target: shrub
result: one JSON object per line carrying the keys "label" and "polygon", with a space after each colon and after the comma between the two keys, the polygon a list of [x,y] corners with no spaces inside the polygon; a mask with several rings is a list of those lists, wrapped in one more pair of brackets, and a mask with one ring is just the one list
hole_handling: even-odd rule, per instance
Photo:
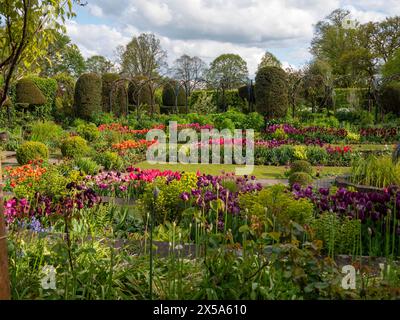
{"label": "shrub", "polygon": [[298,172],[304,172],[310,174],[308,175],[313,175],[313,169],[311,165],[308,161],[300,160],[299,160],[292,162],[292,163],[290,167],[290,174],[292,174]]}
{"label": "shrub", "polygon": [[95,157],[96,162],[103,166],[106,170],[110,170],[112,169],[117,170],[122,168],[123,167],[123,163],[122,159],[118,156],[118,154],[114,152],[107,151],[102,153],[98,153]]}
{"label": "shrub", "polygon": [[307,160],[313,165],[323,165],[327,164],[329,159],[329,155],[326,149],[321,147],[313,146],[309,146],[306,148],[306,152]]}
{"label": "shrub", "polygon": [[74,97],[75,79],[68,74],[63,73],[61,74],[57,74],[54,78],[57,82],[57,89],[55,105],[55,116],[58,120],[61,117],[74,117]]}
{"label": "shrub", "polygon": [[256,111],[269,118],[280,118],[286,116],[288,105],[288,91],[286,79],[286,73],[281,68],[275,67],[264,67],[259,69],[256,76],[255,92],[256,102]]}
{"label": "shrub", "polygon": [[41,142],[45,144],[49,147],[54,148],[58,147],[61,140],[64,132],[62,127],[51,121],[47,121],[43,122],[36,122],[32,124],[30,141],[36,141]]}
{"label": "shrub", "polygon": [[192,110],[196,110],[194,106],[200,97],[206,95],[212,97],[211,100],[213,105],[217,106],[217,109],[222,110],[227,107],[230,107],[242,111],[246,109],[247,107],[246,101],[242,99],[239,95],[237,90],[224,90],[224,97],[220,90],[198,90],[192,92],[190,99],[190,103],[189,104]]}
{"label": "shrub", "polygon": [[89,158],[85,157],[81,157],[83,158],[79,158],[74,161],[75,166],[79,168],[79,170],[80,170],[86,174],[90,175],[94,175],[98,173],[100,168],[98,164],[93,160]]}
{"label": "shrub", "polygon": [[380,93],[379,96],[383,111],[386,113],[392,113],[397,115],[400,116],[400,82],[392,82],[387,84],[382,88]]}
{"label": "shrub", "polygon": [[214,113],[218,110],[216,104],[214,104],[212,96],[207,94],[207,92],[203,92],[197,97],[196,102],[192,105],[191,109],[196,111],[196,113],[201,114],[207,115],[208,114]]}
{"label": "shrub", "polygon": [[114,82],[119,79],[119,75],[115,73],[104,73],[102,76],[102,111],[104,112],[108,112],[112,111],[112,105],[110,105],[110,95],[111,91],[113,88]]}
{"label": "shrub", "polygon": [[81,137],[77,136],[72,136],[67,138],[62,142],[61,147],[61,151],[63,156],[69,158],[77,158],[82,157],[88,152],[89,148],[87,144],[86,140]]}
{"label": "shrub", "polygon": [[45,104],[41,107],[41,113],[47,116],[51,116],[50,115],[55,113],[56,105],[56,98],[58,87],[57,81],[55,79],[49,78],[45,78],[34,76],[30,76],[28,79],[32,80],[40,90],[44,96],[46,100]]}
{"label": "shrub", "polygon": [[243,128],[246,129],[252,129],[256,132],[258,132],[264,129],[265,127],[264,117],[258,113],[257,112],[254,112],[247,114],[244,120],[243,124]]}
{"label": "shrub", "polygon": [[293,172],[289,177],[289,183],[290,187],[293,187],[294,184],[298,184],[301,186],[309,186],[312,182],[312,178],[309,173],[303,172]]}
{"label": "shrub", "polygon": [[164,106],[174,107],[177,100],[177,106],[185,106],[185,91],[183,87],[179,85],[179,83],[175,81],[170,81],[164,85],[162,93],[162,101]]}
{"label": "shrub", "polygon": [[78,80],[75,87],[75,107],[76,115],[81,118],[89,120],[97,113],[101,112],[102,98],[102,87],[101,80],[100,76],[94,73],[89,73],[87,74],[83,74]]}
{"label": "shrub", "polygon": [[40,142],[34,141],[29,141],[24,143],[17,149],[16,153],[16,157],[19,164],[22,165],[29,163],[30,161],[37,160],[47,160],[49,155],[49,153],[48,149],[45,144]]}
{"label": "shrub", "polygon": [[82,123],[84,124],[79,124],[77,127],[77,133],[86,140],[90,142],[92,142],[99,138],[100,137],[100,133],[97,127],[94,123]]}
{"label": "shrub", "polygon": [[34,82],[32,79],[25,78],[18,81],[16,85],[16,102],[18,103],[32,105],[44,105],[46,102],[46,98],[42,92]]}

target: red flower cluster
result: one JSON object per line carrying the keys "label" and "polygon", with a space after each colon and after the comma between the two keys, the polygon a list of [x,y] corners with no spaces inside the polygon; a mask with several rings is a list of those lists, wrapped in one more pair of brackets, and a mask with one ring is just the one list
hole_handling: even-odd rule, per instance
{"label": "red flower cluster", "polygon": [[349,153],[352,151],[351,147],[349,146],[344,146],[342,147],[338,146],[332,147],[334,146],[327,146],[326,148],[327,152],[331,154],[336,153],[342,154]]}

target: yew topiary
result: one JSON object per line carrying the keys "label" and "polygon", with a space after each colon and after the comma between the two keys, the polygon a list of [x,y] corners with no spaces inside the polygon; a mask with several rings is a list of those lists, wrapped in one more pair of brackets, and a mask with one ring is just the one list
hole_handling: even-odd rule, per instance
{"label": "yew topiary", "polygon": [[280,118],[286,115],[288,108],[288,89],[285,71],[278,67],[264,67],[259,69],[256,76],[255,92],[256,106],[256,111],[257,111],[268,118]]}
{"label": "yew topiary", "polygon": [[76,115],[82,119],[91,120],[95,114],[102,112],[102,82],[100,76],[94,73],[89,73],[87,74],[83,74],[78,80],[75,87],[75,99],[74,99]]}

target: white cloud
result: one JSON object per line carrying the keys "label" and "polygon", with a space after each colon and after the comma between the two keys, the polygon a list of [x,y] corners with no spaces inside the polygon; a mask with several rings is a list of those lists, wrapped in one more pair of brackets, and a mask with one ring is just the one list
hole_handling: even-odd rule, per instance
{"label": "white cloud", "polygon": [[100,7],[94,4],[88,4],[88,9],[90,13],[91,14],[96,17],[101,17],[99,18],[103,17],[103,9]]}
{"label": "white cloud", "polygon": [[107,25],[85,24],[79,24],[73,21],[69,21],[66,26],[68,35],[69,35],[74,43],[77,44],[85,58],[90,56],[99,54],[111,58],[114,56],[114,51],[118,45],[127,43],[130,39],[115,28]]}
{"label": "white cloud", "polygon": [[169,64],[182,54],[197,55],[208,63],[221,53],[237,53],[247,61],[250,74],[253,75],[262,56],[266,50],[271,51],[282,61],[284,66],[290,65],[298,67],[311,58],[308,48],[313,35],[314,25],[335,9],[341,7],[349,9],[352,13],[353,18],[363,23],[370,20],[379,21],[388,16],[400,14],[400,0],[367,0],[363,1],[347,0],[192,0],[120,0],[116,1],[104,0],[92,0],[84,10],[88,10],[89,14],[98,19],[100,23],[71,22],[67,24],[68,33],[86,57],[95,54],[101,54],[113,59],[116,46],[125,44],[133,37],[142,32],[153,32],[160,38],[163,48],[168,51]]}

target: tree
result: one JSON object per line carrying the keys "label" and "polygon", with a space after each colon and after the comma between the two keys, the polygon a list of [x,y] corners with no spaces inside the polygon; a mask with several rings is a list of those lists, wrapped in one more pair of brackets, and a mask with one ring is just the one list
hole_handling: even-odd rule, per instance
{"label": "tree", "polygon": [[341,80],[337,84],[342,87],[349,87],[365,85],[367,79],[373,68],[373,58],[371,51],[368,47],[370,32],[369,28],[365,28],[355,21],[351,27],[347,27],[346,22],[349,21],[350,11],[342,9],[335,10],[323,20],[318,22],[315,28],[315,33],[311,43],[311,50],[316,60],[325,61],[331,66],[333,75]]}
{"label": "tree", "polygon": [[204,77],[206,69],[206,64],[200,58],[195,56],[191,57],[186,54],[175,60],[173,70],[175,79],[181,81],[187,92],[187,95],[190,95],[191,91],[195,89],[198,84]]}
{"label": "tree", "polygon": [[[74,15],[72,11],[72,0],[0,0],[0,71],[3,77],[3,93],[0,99],[0,108],[4,104],[12,80],[18,67],[22,66],[29,68],[37,57],[44,56],[46,53],[48,45],[55,40],[55,31],[65,31],[64,23],[66,18],[70,18]],[[80,4],[79,0],[74,1]]]}
{"label": "tree", "polygon": [[387,17],[384,21],[373,23],[371,23],[373,30],[371,37],[371,42],[374,50],[385,63],[395,54],[396,50],[400,49],[400,16],[395,16],[393,17]]}
{"label": "tree", "polygon": [[385,77],[390,77],[395,75],[398,74],[400,75],[400,49],[398,49],[392,57],[383,65],[382,70],[382,75]]}
{"label": "tree", "polygon": [[99,55],[95,55],[90,57],[86,60],[86,68],[87,72],[100,74],[101,75],[103,74],[112,72],[114,68],[114,64],[109,60],[103,56]]}
{"label": "tree", "polygon": [[122,73],[129,75],[131,77],[140,76],[144,76],[151,78],[158,75],[163,67],[166,67],[167,52],[162,49],[159,38],[158,40],[155,35],[151,33],[141,33],[138,37],[134,37],[125,47],[120,47],[117,49],[120,59],[122,69]]}
{"label": "tree", "polygon": [[79,49],[75,44],[71,43],[71,39],[67,35],[57,32],[55,36],[55,41],[48,46],[48,54],[43,58],[39,59],[38,63],[41,70],[41,76],[50,77],[63,73],[68,74],[76,78],[85,72],[85,61]]}
{"label": "tree", "polygon": [[233,89],[238,87],[245,82],[248,78],[248,74],[247,63],[239,55],[235,54],[222,54],[213,61],[210,65],[207,76],[210,82],[217,86],[222,88],[222,90]]}
{"label": "tree", "polygon": [[267,51],[262,58],[260,64],[258,65],[258,69],[260,69],[264,67],[274,66],[275,67],[281,67],[282,65],[278,58],[276,58],[276,56],[271,53]]}

